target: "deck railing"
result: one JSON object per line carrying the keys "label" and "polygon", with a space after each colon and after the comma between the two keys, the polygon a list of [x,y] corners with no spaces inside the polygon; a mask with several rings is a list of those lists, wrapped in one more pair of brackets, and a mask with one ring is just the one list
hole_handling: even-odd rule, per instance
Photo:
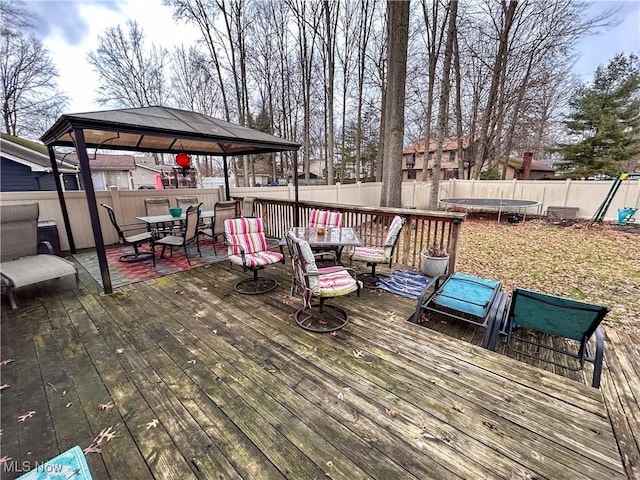
{"label": "deck railing", "polygon": [[[449,252],[449,271],[455,271],[460,224],[466,218],[466,214],[455,212],[426,211],[413,209],[373,207],[367,207],[305,201],[299,203],[299,226],[307,226],[311,210],[315,208],[342,212],[342,226],[356,228],[365,243],[369,245],[382,245],[388,228],[394,216],[399,215],[406,219],[395,253],[394,262],[403,267],[419,269],[421,264],[420,252],[434,245]],[[260,198],[256,202],[256,215],[263,219],[267,236],[275,238],[282,238],[288,229],[294,226],[294,202],[285,200]]]}

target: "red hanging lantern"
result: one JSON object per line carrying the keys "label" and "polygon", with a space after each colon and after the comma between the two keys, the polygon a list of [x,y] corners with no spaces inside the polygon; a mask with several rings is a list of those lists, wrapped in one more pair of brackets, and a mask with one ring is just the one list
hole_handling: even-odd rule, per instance
{"label": "red hanging lantern", "polygon": [[181,152],[177,154],[175,158],[175,162],[179,167],[187,169],[190,168],[190,157],[186,154],[187,153]]}

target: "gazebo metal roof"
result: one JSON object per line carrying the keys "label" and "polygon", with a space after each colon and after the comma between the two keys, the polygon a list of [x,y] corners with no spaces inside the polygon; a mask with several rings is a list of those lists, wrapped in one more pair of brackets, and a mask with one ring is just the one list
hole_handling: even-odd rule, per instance
{"label": "gazebo metal roof", "polygon": [[[112,293],[112,287],[91,175],[91,167],[87,148],[163,153],[183,153],[222,156],[225,175],[226,195],[229,199],[227,156],[259,154],[286,151],[296,152],[302,145],[266,133],[237,125],[194,112],[159,106],[146,107],[121,109],[62,115],[41,138],[48,149],[70,247],[72,254],[76,251],[54,151],[55,146],[75,147],[84,184],[94,237],[105,293]],[[298,181],[294,178],[296,205],[298,198]],[[297,171],[297,160],[295,152],[293,158],[293,172]]]}

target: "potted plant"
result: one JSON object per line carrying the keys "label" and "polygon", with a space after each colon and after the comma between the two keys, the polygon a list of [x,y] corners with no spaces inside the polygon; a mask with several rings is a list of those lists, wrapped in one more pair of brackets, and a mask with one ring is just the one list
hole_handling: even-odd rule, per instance
{"label": "potted plant", "polygon": [[433,245],[421,252],[421,268],[424,275],[428,277],[439,277],[445,275],[449,261],[449,252],[441,246]]}

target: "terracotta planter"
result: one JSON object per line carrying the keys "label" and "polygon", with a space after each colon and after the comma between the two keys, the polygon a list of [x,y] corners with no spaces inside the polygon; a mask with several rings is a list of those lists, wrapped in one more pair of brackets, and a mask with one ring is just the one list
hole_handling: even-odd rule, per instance
{"label": "terracotta planter", "polygon": [[422,252],[421,255],[421,266],[422,272],[425,276],[430,277],[439,277],[445,275],[448,266],[449,260],[449,256],[441,257],[432,257],[427,255],[426,253]]}

